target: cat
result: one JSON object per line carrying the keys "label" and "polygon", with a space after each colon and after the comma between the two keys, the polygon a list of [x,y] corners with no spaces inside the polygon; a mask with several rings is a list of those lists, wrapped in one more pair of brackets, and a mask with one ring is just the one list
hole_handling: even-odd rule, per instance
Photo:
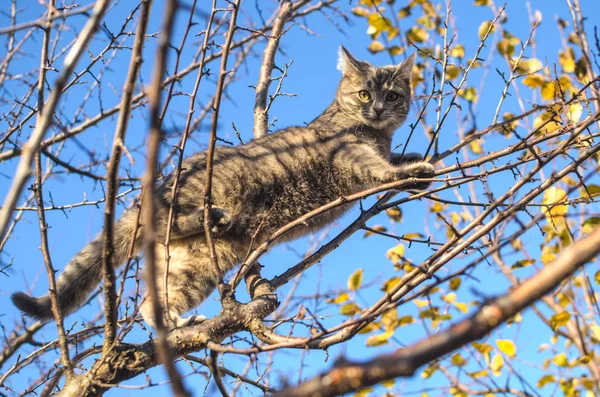
{"label": "cat", "polygon": [[[410,106],[411,94],[410,84],[415,54],[401,64],[378,67],[356,59],[342,45],[339,52],[338,68],[343,73],[334,100],[325,111],[305,127],[289,127],[236,147],[220,146],[215,149],[212,197],[215,206],[211,213],[218,263],[223,274],[240,264],[253,244],[258,245],[279,228],[307,213],[340,197],[388,182],[412,178],[425,178],[434,176],[434,167],[416,153],[402,155],[391,153],[392,134],[404,123]],[[214,290],[217,280],[211,261],[204,231],[203,208],[206,160],[206,151],[191,156],[184,161],[171,232],[168,290],[170,328],[182,327],[204,318],[191,316],[184,319],[181,315],[197,306]],[[66,315],[79,308],[102,279],[102,236],[99,235],[72,259],[58,279],[57,295],[62,314]],[[172,174],[157,185],[157,283],[162,303],[165,265],[163,244],[171,199]],[[115,225],[114,262],[117,266],[126,261],[131,238],[137,226],[138,209],[126,211]],[[353,203],[347,203],[315,217],[285,234],[278,242],[290,241],[313,232],[331,223],[352,207]],[[52,319],[49,294],[37,299],[18,291],[11,296],[14,304],[27,315],[43,321]],[[145,321],[154,328],[155,323],[148,298],[143,300],[140,311]],[[141,231],[137,231],[134,247],[137,254],[142,247]],[[416,182],[410,189],[425,189],[429,182]]]}

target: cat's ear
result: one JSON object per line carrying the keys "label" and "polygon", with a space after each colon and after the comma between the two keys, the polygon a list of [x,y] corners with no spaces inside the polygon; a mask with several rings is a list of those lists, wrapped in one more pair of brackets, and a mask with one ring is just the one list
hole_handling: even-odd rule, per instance
{"label": "cat's ear", "polygon": [[366,65],[365,63],[360,61],[353,57],[350,53],[344,46],[340,45],[338,56],[338,62],[337,67],[344,75],[353,74],[360,74],[364,73]]}
{"label": "cat's ear", "polygon": [[412,71],[415,65],[415,59],[417,58],[417,54],[416,52],[409,56],[407,60],[396,66],[396,74],[398,74],[406,78],[410,81],[412,76]]}
{"label": "cat's ear", "polygon": [[408,57],[405,61],[398,65],[397,66],[396,75],[400,75],[407,79],[411,81],[412,74],[412,70],[413,70],[416,57],[416,53],[413,53],[412,55]]}

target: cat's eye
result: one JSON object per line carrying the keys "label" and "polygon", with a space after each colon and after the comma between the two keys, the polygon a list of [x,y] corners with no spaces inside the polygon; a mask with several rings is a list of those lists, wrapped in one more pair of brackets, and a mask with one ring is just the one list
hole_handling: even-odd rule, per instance
{"label": "cat's eye", "polygon": [[366,101],[365,102],[370,100],[371,96],[369,92],[365,90],[362,90],[358,92],[358,96],[362,101]]}
{"label": "cat's eye", "polygon": [[395,102],[399,97],[399,95],[397,93],[393,92],[389,92],[386,96],[386,101],[389,102]]}

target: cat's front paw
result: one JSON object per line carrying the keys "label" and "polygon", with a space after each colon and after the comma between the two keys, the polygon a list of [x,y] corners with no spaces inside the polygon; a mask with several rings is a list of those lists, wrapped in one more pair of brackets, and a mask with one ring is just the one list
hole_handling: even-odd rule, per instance
{"label": "cat's front paw", "polygon": [[391,161],[391,163],[397,166],[404,165],[407,163],[411,163],[420,162],[422,161],[424,157],[419,153],[413,152],[415,153],[406,153],[402,154],[396,153],[392,153],[390,161]]}
{"label": "cat's front paw", "polygon": [[211,212],[212,230],[213,234],[220,234],[224,233],[230,229],[233,223],[231,218],[226,211],[220,208],[216,207],[211,207]]}
{"label": "cat's front paw", "polygon": [[[435,174],[435,169],[433,165],[427,162],[415,162],[417,163],[408,164],[401,166],[401,173],[405,179],[412,178],[432,178]],[[423,190],[427,188],[431,185],[431,182],[419,182],[411,186],[410,189]]]}

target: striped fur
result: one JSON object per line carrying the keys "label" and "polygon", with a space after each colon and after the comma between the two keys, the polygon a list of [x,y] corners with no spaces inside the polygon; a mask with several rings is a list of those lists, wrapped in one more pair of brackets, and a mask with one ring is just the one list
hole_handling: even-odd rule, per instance
{"label": "striped fur", "polygon": [[[306,127],[290,127],[237,147],[219,146],[215,151],[212,195],[215,206],[223,210],[214,215],[217,222],[222,224],[215,237],[218,262],[223,272],[229,271],[241,262],[253,243],[260,244],[277,229],[305,214],[339,197],[390,181],[432,175],[433,167],[411,153],[404,162],[390,152],[392,134],[405,120],[410,104],[410,78],[414,57],[400,65],[377,67],[355,59],[342,46],[339,65],[343,75],[333,103]],[[213,272],[203,229],[203,211],[206,153],[201,152],[184,160],[171,237],[168,291],[171,327],[184,326],[194,319],[181,318],[182,314],[199,305],[215,288],[216,276]],[[98,236],[72,259],[58,280],[59,305],[65,315],[82,305],[89,294],[101,280],[102,241]],[[119,220],[115,229],[115,263],[124,263],[137,216],[136,211],[129,211]],[[280,241],[289,241],[313,232],[335,220],[352,206],[347,204],[327,212],[290,231]],[[26,314],[42,320],[51,320],[49,297],[34,298],[22,293],[15,293],[12,301]],[[169,176],[160,183],[157,200],[159,241],[164,241],[173,177]],[[163,295],[164,247],[158,243],[157,256],[159,294]],[[139,310],[150,325],[155,324],[146,299]],[[362,100],[358,92],[368,90],[370,101]],[[140,251],[139,232],[135,244],[135,253]],[[390,92],[396,93],[396,100],[388,101]]]}

